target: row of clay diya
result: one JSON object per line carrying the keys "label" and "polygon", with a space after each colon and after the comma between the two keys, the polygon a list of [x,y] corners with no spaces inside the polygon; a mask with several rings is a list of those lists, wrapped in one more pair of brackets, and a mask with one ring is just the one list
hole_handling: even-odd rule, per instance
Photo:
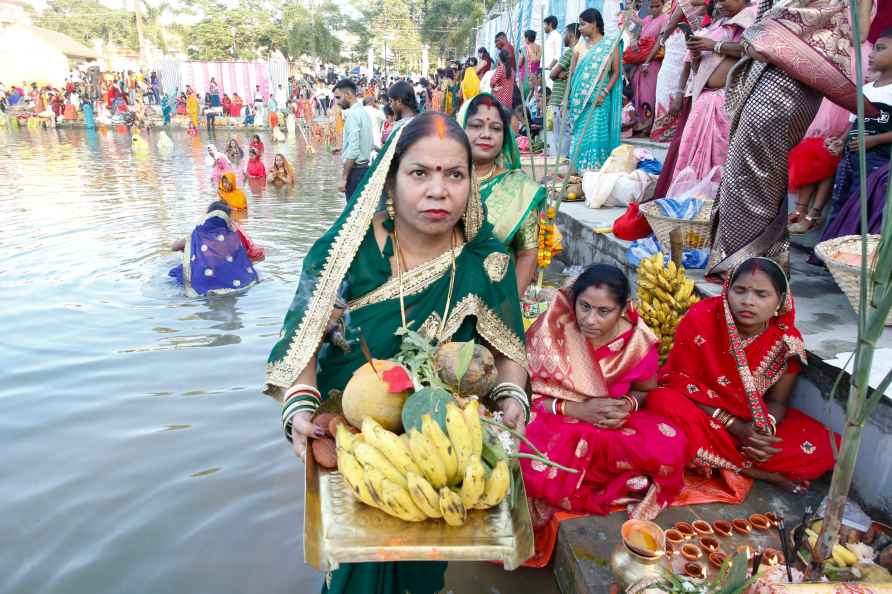
{"label": "row of clay diya", "polygon": [[[728,537],[735,533],[742,535],[750,534],[754,529],[763,532],[777,526],[779,522],[776,515],[770,512],[765,514],[752,514],[749,519],[739,518],[731,521],[717,520],[711,524],[703,520],[697,520],[691,523],[679,522],[672,528],[665,531],[666,553],[671,556],[676,549],[688,562],[683,567],[685,575],[697,579],[706,579],[706,570],[698,561],[705,556],[710,565],[717,569],[721,567],[728,555],[722,548],[720,540],[716,536],[723,538]],[[784,561],[783,554],[775,549],[767,548],[762,551],[762,561],[768,565],[775,565]],[[736,553],[746,553],[748,562],[752,564],[755,553],[752,548],[746,545],[741,545],[736,548]],[[697,538],[697,544],[692,543]]]}

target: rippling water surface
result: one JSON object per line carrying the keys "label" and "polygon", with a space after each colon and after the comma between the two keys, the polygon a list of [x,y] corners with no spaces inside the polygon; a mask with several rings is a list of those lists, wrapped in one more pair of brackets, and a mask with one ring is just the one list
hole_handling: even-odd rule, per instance
{"label": "rippling water surface", "polygon": [[[326,154],[307,155],[295,144],[274,145],[266,135],[266,162],[280,149],[295,166],[297,183],[287,190],[263,184],[247,188],[250,208],[242,227],[268,254],[257,267],[264,281],[241,295],[188,300],[166,275],[179,257],[167,249],[172,240],[187,234],[215,195],[205,157],[207,140],[173,131],[174,154],[160,157],[154,147],[158,136],[146,135],[153,149],[143,158],[131,153],[129,136],[111,131],[9,129],[0,127],[0,192],[4,229],[0,236],[0,450],[0,592],[37,594],[298,593],[317,591],[322,578],[302,563],[302,468],[285,445],[278,422],[278,405],[261,394],[265,361],[293,293],[303,255],[344,206],[337,189],[339,161]],[[452,565],[447,588],[455,592],[553,591],[550,571],[504,573],[486,564]],[[220,131],[214,143],[222,149],[232,134]]]}

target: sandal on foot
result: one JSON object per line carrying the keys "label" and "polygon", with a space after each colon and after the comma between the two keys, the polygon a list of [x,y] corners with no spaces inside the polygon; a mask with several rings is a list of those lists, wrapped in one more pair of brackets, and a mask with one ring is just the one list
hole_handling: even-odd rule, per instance
{"label": "sandal on foot", "polygon": [[803,235],[820,226],[823,221],[823,217],[819,216],[817,217],[813,217],[807,214],[803,219],[792,224],[788,225],[788,233],[796,235]]}

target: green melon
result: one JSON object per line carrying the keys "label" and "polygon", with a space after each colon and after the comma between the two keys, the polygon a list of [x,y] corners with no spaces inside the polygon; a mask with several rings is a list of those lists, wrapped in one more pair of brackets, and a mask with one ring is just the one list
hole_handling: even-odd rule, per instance
{"label": "green melon", "polygon": [[406,401],[402,409],[402,424],[406,432],[415,427],[418,431],[422,431],[422,417],[426,414],[430,414],[433,420],[439,424],[445,433],[447,431],[446,424],[446,406],[455,400],[448,392],[440,388],[426,387],[412,394]]}

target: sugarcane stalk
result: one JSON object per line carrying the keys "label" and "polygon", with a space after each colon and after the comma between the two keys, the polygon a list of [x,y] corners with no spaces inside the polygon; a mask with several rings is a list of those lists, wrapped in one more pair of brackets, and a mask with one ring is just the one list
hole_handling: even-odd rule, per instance
{"label": "sugarcane stalk", "polygon": [[564,466],[549,459],[548,458],[526,453],[517,452],[507,454],[508,457],[517,459],[522,458],[540,462],[546,465],[554,467],[573,474],[577,474],[579,470]]}
{"label": "sugarcane stalk", "polygon": [[[864,100],[862,87],[856,84],[859,164],[862,250],[858,322],[858,335],[846,414],[847,419],[828,494],[828,503],[816,549],[817,562],[830,558],[833,545],[838,542],[845,506],[850,491],[861,442],[864,422],[874,410],[882,394],[870,396],[869,379],[877,342],[884,329],[885,320],[892,306],[890,278],[872,274],[867,250],[868,228],[866,185],[866,154],[864,124]],[[892,260],[892,244],[889,237],[884,235],[876,249],[876,263],[882,267],[887,267]],[[861,48],[861,35],[858,3],[853,1],[850,8],[854,48]],[[863,80],[861,51],[855,51],[856,81]],[[889,201],[892,197],[892,186],[887,197],[886,216],[892,213]],[[884,232],[891,228],[888,218],[884,223]],[[885,378],[879,387],[884,390],[888,383]],[[813,565],[812,573],[818,569]]]}

